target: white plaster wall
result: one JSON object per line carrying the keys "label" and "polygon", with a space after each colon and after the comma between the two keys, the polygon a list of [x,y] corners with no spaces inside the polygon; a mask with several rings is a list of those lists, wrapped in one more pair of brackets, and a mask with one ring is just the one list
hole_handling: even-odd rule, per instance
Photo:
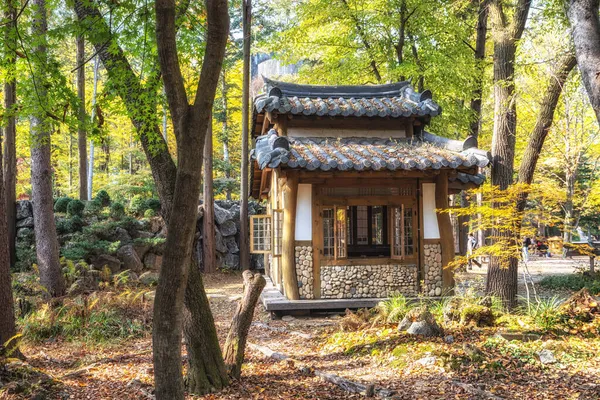
{"label": "white plaster wall", "polygon": [[298,188],[295,229],[295,240],[312,240],[312,184],[299,184]]}
{"label": "white plaster wall", "polygon": [[422,183],[423,209],[422,211],[423,215],[423,225],[424,239],[439,239],[440,236],[436,211],[435,196],[435,183]]}

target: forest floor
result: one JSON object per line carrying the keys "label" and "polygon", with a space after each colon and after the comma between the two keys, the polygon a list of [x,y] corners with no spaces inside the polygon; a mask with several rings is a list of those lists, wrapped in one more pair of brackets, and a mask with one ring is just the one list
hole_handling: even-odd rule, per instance
{"label": "forest floor", "polygon": [[[544,335],[541,340],[524,343],[495,338],[498,328],[458,328],[445,331],[454,338],[451,344],[441,338],[421,339],[397,331],[394,325],[368,326],[352,332],[342,331],[339,326],[342,317],[335,315],[287,318],[273,321],[259,304],[249,336],[249,342],[283,353],[314,368],[356,381],[394,390],[399,399],[600,399],[600,338],[583,338],[577,335]],[[57,382],[55,389],[38,399],[152,399],[153,376],[150,331],[144,337],[99,345],[51,340],[36,344],[24,344],[23,351],[30,364],[47,374]],[[362,398],[359,394],[349,394],[331,383],[301,373],[292,362],[277,362],[252,349],[248,348],[241,381],[218,393],[202,397],[206,399],[339,399]],[[211,303],[219,335],[224,341],[230,320],[242,291],[241,275],[237,273],[218,273],[205,277],[205,284]],[[543,349],[551,350],[556,358],[555,363],[543,365],[536,354]],[[558,273],[572,272],[573,264],[555,262]],[[0,399],[33,398],[13,395],[0,392]],[[476,269],[471,275],[478,276],[484,272]],[[474,346],[477,352],[467,351]]]}

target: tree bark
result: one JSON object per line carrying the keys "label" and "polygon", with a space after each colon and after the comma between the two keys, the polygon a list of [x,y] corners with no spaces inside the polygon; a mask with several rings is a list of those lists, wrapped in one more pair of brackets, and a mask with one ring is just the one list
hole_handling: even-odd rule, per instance
{"label": "tree bark", "polygon": [[[507,189],[513,182],[513,172],[515,153],[517,117],[515,97],[514,68],[517,43],[520,39],[524,30],[532,0],[518,0],[514,7],[512,21],[508,23],[501,0],[490,0],[489,11],[492,24],[492,36],[494,44],[494,123],[492,145],[491,183],[503,190]],[[487,275],[486,292],[500,297],[507,308],[512,308],[516,305],[518,257],[516,254],[507,260],[503,260],[496,256],[491,256]],[[514,233],[506,230],[495,230],[491,236],[498,238],[504,238],[509,241],[514,239]]]}
{"label": "tree bark", "polygon": [[242,145],[241,158],[240,219],[241,223],[240,228],[240,264],[243,270],[251,268],[250,259],[248,212],[249,182],[249,133],[250,106],[249,102],[250,80],[250,56],[251,34],[251,0],[242,0],[243,22],[243,50],[242,117]]}
{"label": "tree bark", "polygon": [[236,379],[240,378],[247,338],[256,305],[258,301],[260,294],[267,283],[264,278],[260,273],[246,270],[243,274],[244,286],[244,293],[234,315],[224,347],[224,358],[230,378]]}
{"label": "tree bark", "polygon": [[85,41],[83,36],[78,36],[76,40],[77,50],[77,91],[79,100],[78,119],[78,132],[79,170],[79,198],[81,201],[88,200],[87,191],[87,146],[86,123],[85,98]]}
{"label": "tree bark", "polygon": [[63,295],[65,291],[65,284],[59,260],[59,247],[54,218],[53,205],[50,133],[45,109],[47,94],[47,57],[46,36],[47,28],[46,5],[45,0],[34,0],[35,8],[32,27],[32,35],[37,38],[38,43],[33,50],[33,77],[37,82],[37,96],[34,114],[30,118],[31,140],[31,175],[35,237],[37,258],[41,284],[46,290],[46,295],[54,297]]}
{"label": "tree bark", "polygon": [[[554,114],[561,92],[570,72],[576,64],[576,60],[574,54],[569,54],[563,58],[550,78],[534,128],[531,134],[519,169],[518,180],[521,183],[532,184],[538,160],[547,136],[553,121]],[[517,209],[520,213],[524,210],[527,198],[527,193],[523,193],[517,205]]]}
{"label": "tree bark", "polygon": [[213,175],[213,155],[212,120],[209,123],[204,149],[204,187],[203,191],[204,195],[204,211],[202,241],[203,247],[203,271],[206,273],[211,273],[216,271],[216,244],[215,231],[214,208]]}
{"label": "tree bark", "polygon": [[[168,235],[154,305],[153,346],[154,374],[157,399],[184,399],[184,393],[181,363],[181,342],[184,314],[183,309],[190,266],[196,224],[197,200],[199,195],[202,161],[202,151],[224,56],[229,26],[227,0],[207,0],[207,44],[193,105],[189,103],[177,55],[176,32],[176,8],[174,0],[157,0],[155,5],[156,15],[156,36],[160,66],[177,144],[178,160],[173,201],[173,210],[168,221]],[[207,302],[197,310],[211,314]],[[202,282],[198,279],[200,293],[192,294],[201,297],[203,293]],[[218,343],[213,352],[219,352]]]}
{"label": "tree bark", "polygon": [[[447,291],[452,291],[454,284],[454,271],[447,266],[454,259],[454,249],[453,230],[449,213],[445,212],[438,212],[437,217],[440,233],[440,237],[442,264],[442,278],[444,294],[452,294]],[[441,171],[436,180],[435,193],[436,209],[445,210],[449,209],[448,196],[448,175],[446,171]]]}
{"label": "tree bark", "polygon": [[479,0],[478,13],[478,19],[476,31],[476,35],[475,50],[474,54],[477,65],[478,74],[476,80],[476,86],[470,103],[470,107],[473,113],[470,128],[470,135],[476,138],[478,137],[481,123],[481,103],[483,80],[484,68],[485,50],[487,34],[488,8],[489,0]]}
{"label": "tree bark", "polygon": [[[16,32],[17,24],[17,11],[14,0],[6,1],[5,19],[12,22],[7,22],[4,28],[4,44],[5,70],[6,78],[4,84],[4,107],[6,119],[6,123],[4,131],[3,178],[4,178],[5,204],[9,252],[10,261],[10,265],[14,265],[16,261],[15,245],[16,231],[16,178],[17,174],[16,163],[16,61],[17,34]],[[3,203],[0,207],[4,207]]]}
{"label": "tree bark", "polygon": [[590,101],[599,123],[600,123],[600,31],[599,8],[600,2],[597,0],[569,0],[567,3],[567,15],[570,23],[577,61],[584,85],[588,94]]}
{"label": "tree bark", "polygon": [[291,300],[299,300],[299,293],[295,261],[295,228],[298,185],[298,176],[294,174],[289,174],[286,179],[282,189],[282,199],[284,206],[283,214],[282,243],[281,269],[284,291],[287,298]]}
{"label": "tree bark", "polygon": [[[225,176],[227,179],[231,178],[231,170],[229,150],[229,143],[228,120],[228,102],[227,98],[228,92],[228,86],[226,82],[226,74],[224,69],[222,72],[222,101],[223,105],[222,128],[222,134],[223,156],[223,160],[225,164]],[[232,198],[232,192],[231,188],[228,182],[226,189],[226,199],[230,201]]]}

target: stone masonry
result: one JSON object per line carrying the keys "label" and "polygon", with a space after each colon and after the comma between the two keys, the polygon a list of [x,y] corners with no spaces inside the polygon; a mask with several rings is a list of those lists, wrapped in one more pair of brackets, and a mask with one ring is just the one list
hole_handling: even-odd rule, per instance
{"label": "stone masonry", "polygon": [[312,246],[295,246],[295,260],[300,299],[314,299],[313,290],[314,289],[313,282],[313,250]]}
{"label": "stone masonry", "polygon": [[396,293],[400,293],[406,296],[417,296],[417,267],[413,265],[363,265],[361,266],[321,266],[321,298],[379,298],[388,297]]}
{"label": "stone masonry", "polygon": [[424,244],[424,282],[426,294],[431,297],[436,296],[441,296],[442,292],[442,263],[441,244]]}

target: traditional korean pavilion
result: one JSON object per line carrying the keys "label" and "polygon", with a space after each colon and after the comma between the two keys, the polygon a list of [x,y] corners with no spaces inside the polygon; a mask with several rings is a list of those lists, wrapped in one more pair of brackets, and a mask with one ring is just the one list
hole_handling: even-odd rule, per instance
{"label": "traditional korean pavilion", "polygon": [[265,79],[266,92],[255,99],[252,132],[256,145],[251,154],[251,197],[267,202],[267,213],[251,218],[251,252],[265,254],[266,273],[272,280],[272,292],[288,300],[343,301],[343,307],[366,306],[365,300],[377,300],[398,292],[410,297],[423,293],[429,296],[439,296],[451,290],[454,284],[452,271],[443,268],[454,257],[455,247],[450,215],[435,210],[448,208],[449,194],[480,185],[485,178],[477,172],[490,163],[489,153],[477,148],[475,138],[458,141],[437,136],[426,131],[429,121],[442,112],[429,90],[417,93],[408,82],[371,86],[318,86],[287,83]]}

